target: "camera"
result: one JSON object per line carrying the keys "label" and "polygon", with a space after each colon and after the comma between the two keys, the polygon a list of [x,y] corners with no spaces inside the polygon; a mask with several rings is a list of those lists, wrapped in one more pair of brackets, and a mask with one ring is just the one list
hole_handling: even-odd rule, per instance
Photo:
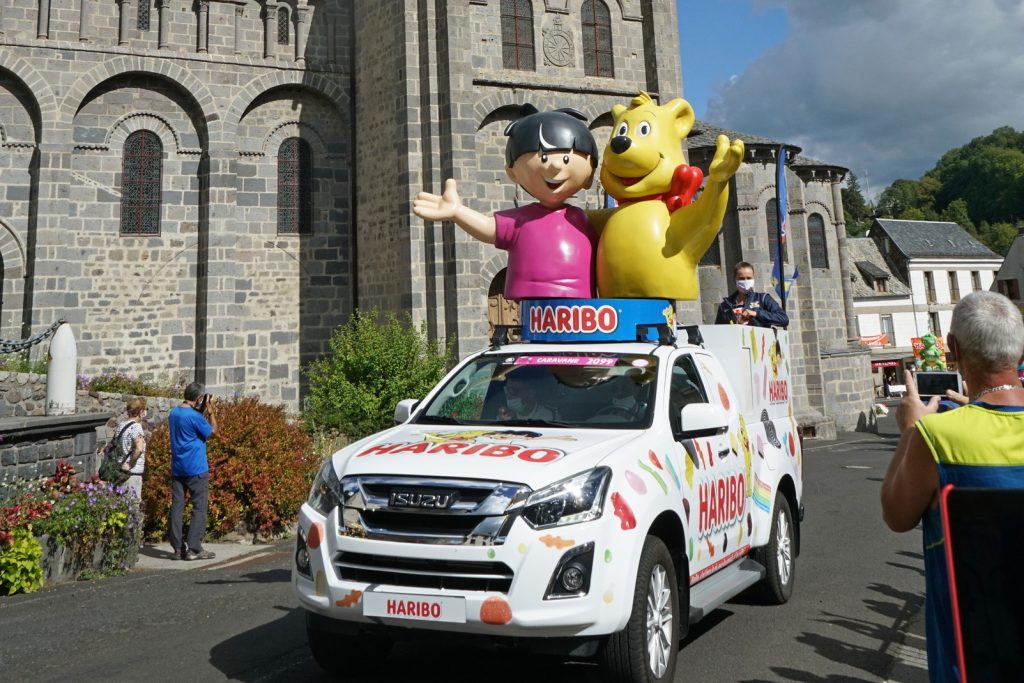
{"label": "camera", "polygon": [[947,388],[962,394],[963,388],[961,375],[957,372],[925,371],[920,371],[915,374],[915,379],[918,393],[921,399],[926,402],[933,396],[945,397]]}
{"label": "camera", "polygon": [[205,412],[208,406],[209,402],[212,397],[210,393],[204,393],[199,399],[196,403],[196,409],[201,412]]}

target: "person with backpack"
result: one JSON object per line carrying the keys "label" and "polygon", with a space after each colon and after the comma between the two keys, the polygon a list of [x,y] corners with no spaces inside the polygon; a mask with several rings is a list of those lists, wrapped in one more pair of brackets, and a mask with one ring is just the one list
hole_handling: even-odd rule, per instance
{"label": "person with backpack", "polygon": [[[182,405],[171,409],[168,420],[171,452],[171,480],[172,502],[169,521],[169,540],[173,550],[175,559],[192,560],[214,559],[215,554],[202,548],[208,505],[209,471],[206,442],[216,432],[217,423],[213,396],[206,394],[203,384],[194,382],[185,387]],[[183,517],[186,489],[191,497],[193,506],[187,539],[183,539]]]}
{"label": "person with backpack", "polygon": [[126,457],[121,464],[121,470],[128,475],[122,486],[131,490],[137,498],[141,500],[142,481],[145,468],[146,441],[144,432],[143,423],[147,415],[147,400],[143,397],[137,397],[129,400],[126,407],[127,419],[119,424],[117,430],[120,441],[118,445],[120,453]]}

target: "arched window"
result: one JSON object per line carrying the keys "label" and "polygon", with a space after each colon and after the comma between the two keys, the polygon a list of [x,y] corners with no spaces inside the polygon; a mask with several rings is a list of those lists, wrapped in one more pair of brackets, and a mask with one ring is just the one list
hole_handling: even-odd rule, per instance
{"label": "arched window", "polygon": [[[767,228],[766,232],[770,259],[770,264],[775,262],[778,249],[778,223],[777,200],[773,198],[768,200],[765,206]],[[786,253],[784,248],[783,255],[783,261],[786,261]]]}
{"label": "arched window", "polygon": [[280,7],[278,10],[277,27],[278,31],[277,42],[282,45],[288,45],[290,37],[290,23],[288,10],[284,7]]}
{"label": "arched window", "polygon": [[278,151],[278,234],[307,234],[311,233],[312,215],[312,155],[309,143],[296,136],[283,141]]}
{"label": "arched window", "polygon": [[829,268],[827,242],[823,217],[819,214],[815,213],[810,215],[808,219],[808,235],[810,256],[810,260],[812,268]]}
{"label": "arched window", "polygon": [[141,31],[150,31],[150,12],[152,0],[139,0],[137,11],[137,28]]}
{"label": "arched window", "polygon": [[606,4],[601,0],[584,0],[581,9],[582,17],[583,51],[584,66],[586,75],[610,78],[614,76],[610,13]]}
{"label": "arched window", "polygon": [[141,130],[129,135],[124,144],[121,184],[121,211],[120,234],[156,235],[160,234],[160,223],[162,180],[162,145],[158,136],[151,131]]}
{"label": "arched window", "polygon": [[501,20],[503,65],[505,69],[535,70],[533,22],[533,12],[531,0],[501,0]]}

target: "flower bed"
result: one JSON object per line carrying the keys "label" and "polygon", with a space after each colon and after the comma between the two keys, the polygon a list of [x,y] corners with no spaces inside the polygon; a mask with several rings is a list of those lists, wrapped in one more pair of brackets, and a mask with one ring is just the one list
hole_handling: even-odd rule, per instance
{"label": "flower bed", "polygon": [[22,482],[12,504],[0,508],[0,593],[31,592],[42,586],[44,580],[55,582],[99,574],[121,573],[135,565],[142,531],[142,517],[138,499],[124,488],[93,478],[87,481],[78,481],[74,468],[60,461],[53,477],[37,482]]}

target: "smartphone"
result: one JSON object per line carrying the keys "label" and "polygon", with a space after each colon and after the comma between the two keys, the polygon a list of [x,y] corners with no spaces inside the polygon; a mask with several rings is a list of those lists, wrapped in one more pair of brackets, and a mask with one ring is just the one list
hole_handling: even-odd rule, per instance
{"label": "smartphone", "polygon": [[914,374],[918,393],[922,400],[926,402],[933,396],[945,397],[947,388],[962,394],[963,387],[961,374],[957,372],[927,371],[919,371]]}
{"label": "smartphone", "polygon": [[202,395],[196,404],[196,409],[201,412],[204,412],[208,403],[209,398],[211,394],[207,393]]}

